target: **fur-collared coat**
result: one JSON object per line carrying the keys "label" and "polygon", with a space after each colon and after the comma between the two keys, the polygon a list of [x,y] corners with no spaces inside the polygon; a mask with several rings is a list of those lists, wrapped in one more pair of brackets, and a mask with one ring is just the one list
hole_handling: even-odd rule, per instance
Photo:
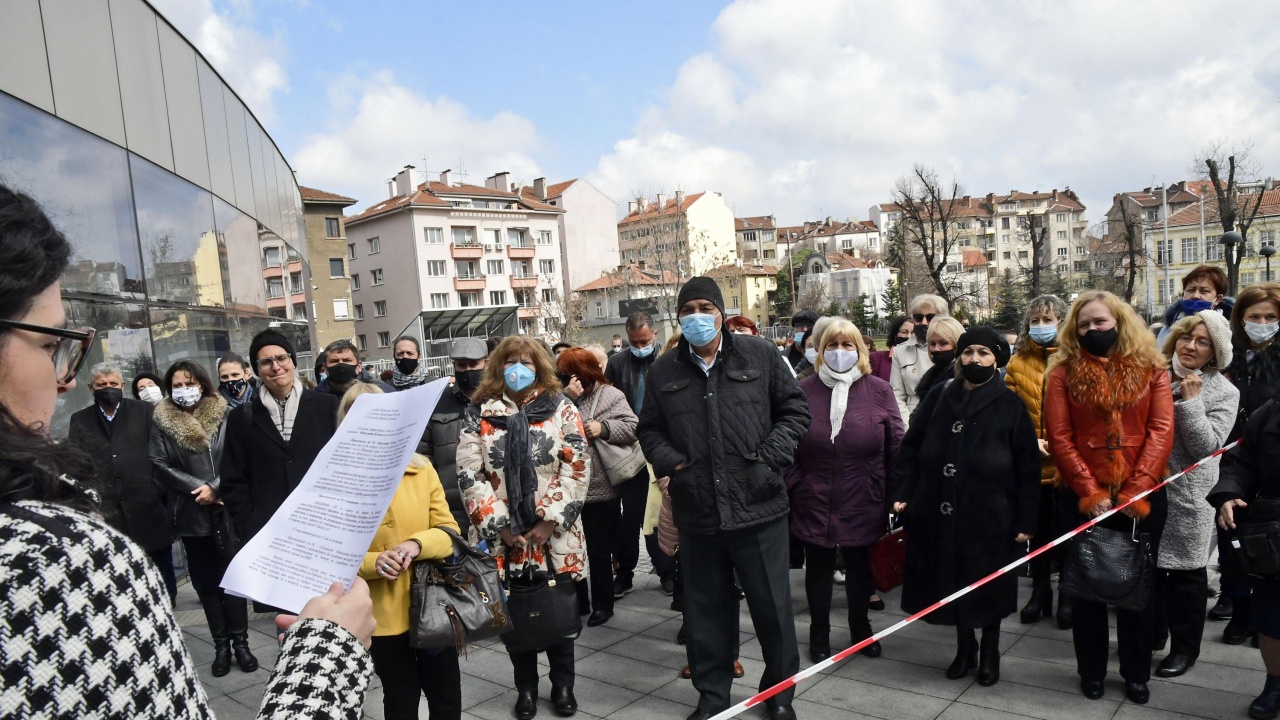
{"label": "fur-collared coat", "polygon": [[[576,580],[587,576],[588,569],[585,540],[579,518],[586,495],[591,468],[583,426],[578,410],[567,397],[561,396],[558,406],[546,421],[529,424],[529,440],[538,481],[535,512],[539,519],[553,521],[554,527],[549,543],[554,572],[571,572]],[[505,396],[470,408],[465,416],[457,450],[458,481],[472,523],[482,537],[488,540],[501,572],[505,573],[507,551],[511,562],[518,565],[527,561],[545,567],[544,548],[509,548],[501,541],[501,530],[510,525],[506,483],[505,459],[507,430],[487,420],[491,417],[514,415],[516,405]],[[537,396],[531,393],[526,404]]]}
{"label": "fur-collared coat", "polygon": [[221,485],[219,470],[225,433],[225,421],[228,405],[221,395],[203,397],[193,412],[188,413],[175,405],[170,398],[164,400],[155,407],[149,445],[149,452],[156,477],[174,496],[174,515],[177,532],[182,537],[207,536],[213,534],[212,507],[196,504],[191,492],[207,484],[217,493]]}
{"label": "fur-collared coat", "polygon": [[[1056,366],[1050,373],[1044,403],[1050,451],[1062,482],[1076,494],[1079,512],[1088,515],[1106,499],[1117,505],[1154,486],[1165,473],[1173,442],[1174,407],[1168,371],[1125,356],[1102,359],[1083,353]],[[1145,518],[1151,509],[1146,498],[1132,505],[1139,518]]]}

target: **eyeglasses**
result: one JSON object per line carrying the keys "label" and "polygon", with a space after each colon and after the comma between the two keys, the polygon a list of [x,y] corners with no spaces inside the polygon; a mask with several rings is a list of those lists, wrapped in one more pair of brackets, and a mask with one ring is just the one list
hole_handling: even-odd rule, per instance
{"label": "eyeglasses", "polygon": [[1194,343],[1198,349],[1212,349],[1212,345],[1211,341],[1203,338],[1195,338],[1190,335],[1181,335],[1175,340],[1175,345],[1188,345]]}
{"label": "eyeglasses", "polygon": [[92,327],[64,328],[57,328],[0,319],[0,327],[22,330],[60,338],[53,352],[52,358],[58,383],[64,385],[71,383],[86,359],[96,333]]}
{"label": "eyeglasses", "polygon": [[938,315],[935,313],[925,314],[917,313],[913,314],[913,318],[916,323],[931,322]]}
{"label": "eyeglasses", "polygon": [[277,356],[260,358],[257,362],[258,367],[263,370],[267,370],[274,364],[278,364],[283,368],[288,366],[292,359],[288,354],[275,355]]}

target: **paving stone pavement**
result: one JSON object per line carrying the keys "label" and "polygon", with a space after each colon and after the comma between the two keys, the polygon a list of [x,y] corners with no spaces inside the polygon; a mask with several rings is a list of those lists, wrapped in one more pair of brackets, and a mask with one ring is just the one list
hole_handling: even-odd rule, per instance
{"label": "paving stone pavement", "polygon": [[[1202,718],[1229,720],[1247,717],[1247,706],[1262,686],[1265,676],[1258,651],[1248,646],[1228,647],[1219,641],[1223,623],[1207,623],[1200,661],[1185,676],[1172,680],[1152,679],[1150,703],[1142,707],[1126,701],[1114,651],[1116,634],[1112,631],[1112,659],[1104,698],[1093,702],[1080,695],[1070,635],[1047,620],[1034,625],[1020,625],[1015,614],[1003,623],[1001,681],[993,687],[980,687],[972,674],[962,681],[947,680],[942,673],[954,655],[954,629],[916,622],[885,640],[879,660],[858,656],[798,686],[795,708],[800,718],[842,720],[979,720],[1144,720]],[[585,629],[576,645],[578,718],[619,720],[684,719],[698,700],[690,682],[677,677],[686,660],[683,647],[673,642],[681,622],[653,575],[638,575],[634,592],[617,602],[614,618],[605,626]],[[244,674],[234,667],[229,675],[215,679],[209,672],[213,651],[208,630],[189,584],[180,589],[177,615],[217,716],[225,720],[254,717],[276,653],[272,620],[268,615],[252,615],[251,646],[263,667],[254,673]],[[499,640],[475,644],[461,661],[464,719],[508,720],[515,701],[510,663]],[[734,703],[751,696],[764,664],[745,604],[741,608],[741,660],[748,674],[734,683]],[[802,667],[808,667],[809,617],[804,597],[803,571],[791,571],[792,590]],[[843,595],[838,586],[832,614],[832,646],[846,647],[849,640]],[[883,629],[901,618],[897,592],[886,595],[887,611],[871,614],[874,629]],[[382,719],[382,686],[375,677],[364,707],[364,718]],[[549,682],[543,680],[539,717],[557,717],[549,700]],[[740,717],[763,718],[763,709],[752,709]],[[1022,580],[1022,600],[1029,594],[1029,580]],[[425,699],[420,706],[420,717],[428,718]]]}

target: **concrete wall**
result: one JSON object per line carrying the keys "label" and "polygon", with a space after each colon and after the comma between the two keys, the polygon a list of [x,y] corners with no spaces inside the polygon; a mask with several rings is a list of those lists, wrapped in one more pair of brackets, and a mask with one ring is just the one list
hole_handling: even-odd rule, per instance
{"label": "concrete wall", "polygon": [[707,192],[689,207],[687,213],[690,266],[693,275],[701,275],[718,266],[734,262],[737,258],[735,222],[733,211],[726,205],[722,196],[713,192]]}
{"label": "concrete wall", "polygon": [[572,289],[593,281],[620,264],[617,243],[617,203],[584,180],[576,180],[555,203],[567,211],[560,219],[563,242],[563,296],[567,298]]}

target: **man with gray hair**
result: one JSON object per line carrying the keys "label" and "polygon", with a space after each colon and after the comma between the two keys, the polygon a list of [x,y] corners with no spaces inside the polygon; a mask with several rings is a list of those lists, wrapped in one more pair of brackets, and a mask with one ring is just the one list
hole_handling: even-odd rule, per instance
{"label": "man with gray hair", "polygon": [[84,450],[95,462],[100,489],[102,511],[107,521],[147,551],[162,573],[171,599],[177,594],[171,550],[173,540],[166,490],[154,479],[148,448],[151,429],[153,406],[147,402],[123,398],[124,378],[121,367],[104,361],[91,368],[89,389],[93,392],[94,404],[75,413],[71,416],[68,442]]}

